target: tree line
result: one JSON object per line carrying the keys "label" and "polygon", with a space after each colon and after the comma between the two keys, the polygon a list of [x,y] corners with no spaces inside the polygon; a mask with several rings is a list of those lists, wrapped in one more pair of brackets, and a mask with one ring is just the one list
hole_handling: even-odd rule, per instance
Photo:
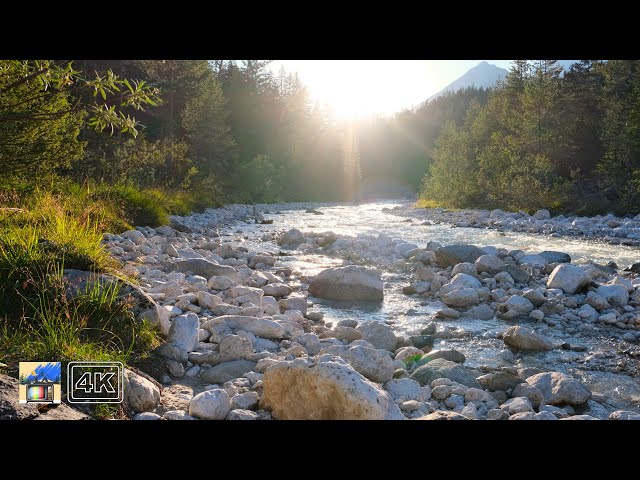
{"label": "tree line", "polygon": [[505,80],[489,92],[486,103],[472,100],[462,120],[448,119],[435,142],[435,147],[421,191],[422,198],[453,207],[495,207],[532,210],[543,208],[587,214],[609,211],[639,213],[640,203],[640,60],[582,60],[564,72],[555,60],[518,60],[513,63]]}

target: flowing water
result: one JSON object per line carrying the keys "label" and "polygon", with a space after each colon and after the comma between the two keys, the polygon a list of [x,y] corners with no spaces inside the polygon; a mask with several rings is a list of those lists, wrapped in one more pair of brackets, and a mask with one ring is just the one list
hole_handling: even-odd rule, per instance
{"label": "flowing water", "polygon": [[[425,247],[430,240],[445,244],[462,243],[522,250],[533,253],[545,250],[555,250],[569,253],[576,264],[591,261],[603,264],[613,260],[621,267],[640,261],[640,248],[614,245],[581,239],[564,238],[472,228],[453,228],[448,224],[428,225],[393,214],[386,210],[399,206],[409,207],[410,202],[394,200],[373,202],[357,205],[319,204],[288,204],[259,206],[266,219],[273,219],[273,224],[234,224],[221,230],[221,235],[237,237],[240,232],[247,246],[262,251],[280,252],[280,248],[272,241],[263,241],[264,234],[296,228],[304,232],[333,232],[337,234],[353,236],[360,234],[376,235],[383,234]],[[610,411],[615,408],[640,409],[640,378],[617,372],[611,367],[621,360],[621,342],[610,335],[608,330],[600,328],[595,333],[567,332],[562,328],[552,328],[543,323],[530,325],[559,344],[563,342],[586,347],[586,352],[558,349],[545,353],[511,353],[495,335],[511,325],[501,319],[481,320],[464,318],[446,321],[439,320],[434,348],[453,348],[464,353],[467,358],[465,365],[472,367],[501,367],[505,366],[528,367],[567,372],[579,377],[596,393],[604,395],[600,399]],[[310,297],[314,310],[324,313],[326,322],[352,318],[360,322],[373,320],[389,323],[401,335],[416,333],[434,320],[435,309],[401,292],[411,275],[403,268],[381,268],[385,291],[384,301],[380,304],[364,304],[336,302]],[[301,283],[308,277],[327,267],[343,265],[343,259],[299,251],[280,257],[279,265],[288,266],[300,272]],[[586,365],[589,356],[595,354],[604,359],[599,366]],[[304,212],[309,207],[322,211],[323,216]],[[607,360],[610,368],[601,367]],[[604,410],[598,416],[608,414]]]}

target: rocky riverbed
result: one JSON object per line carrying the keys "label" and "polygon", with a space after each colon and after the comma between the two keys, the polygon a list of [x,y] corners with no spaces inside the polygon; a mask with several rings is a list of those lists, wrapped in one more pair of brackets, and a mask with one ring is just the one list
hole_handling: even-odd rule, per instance
{"label": "rocky riverbed", "polygon": [[142,227],[119,235],[104,234],[105,248],[122,261],[159,308],[148,316],[166,336],[166,343],[155,352],[160,360],[151,380],[129,371],[126,397],[134,419],[546,419],[640,419],[640,280],[636,272],[621,270],[640,260],[638,248],[565,238],[579,231],[586,237],[632,244],[640,228],[640,219],[618,219],[611,216],[589,219],[551,218],[543,211],[532,217],[501,212],[422,210],[388,202],[359,205],[299,204],[246,206],[235,205],[185,217],[172,217],[172,225],[154,229]]}

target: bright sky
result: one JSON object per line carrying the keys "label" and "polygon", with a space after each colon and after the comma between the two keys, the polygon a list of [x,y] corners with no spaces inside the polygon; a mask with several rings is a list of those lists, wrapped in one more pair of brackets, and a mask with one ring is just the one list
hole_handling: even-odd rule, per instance
{"label": "bright sky", "polygon": [[[374,113],[391,113],[417,105],[468,71],[482,60],[278,60],[271,63],[268,68],[277,74],[281,67],[290,72],[297,71],[304,84],[308,87],[313,98],[329,104],[339,116],[356,116]],[[511,60],[486,60],[490,63],[508,70]]]}

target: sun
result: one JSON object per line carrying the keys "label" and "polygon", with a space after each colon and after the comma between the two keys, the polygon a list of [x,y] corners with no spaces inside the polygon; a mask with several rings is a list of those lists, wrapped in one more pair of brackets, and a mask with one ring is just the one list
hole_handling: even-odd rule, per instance
{"label": "sun", "polygon": [[302,60],[289,62],[290,66],[299,69],[303,83],[308,87],[313,98],[323,104],[328,105],[333,114],[340,118],[353,118],[379,114],[390,114],[418,104],[428,97],[428,93],[432,88],[427,64],[423,61],[411,60]]}

